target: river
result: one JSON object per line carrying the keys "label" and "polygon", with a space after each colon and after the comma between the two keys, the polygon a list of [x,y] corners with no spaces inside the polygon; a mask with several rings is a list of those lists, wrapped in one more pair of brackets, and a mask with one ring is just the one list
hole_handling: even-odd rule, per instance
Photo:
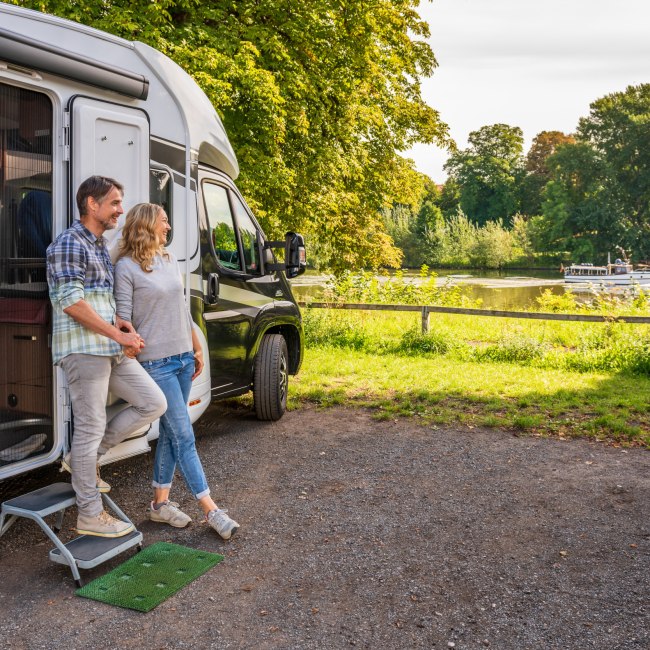
{"label": "river", "polygon": [[[481,299],[483,308],[499,310],[516,310],[531,306],[544,290],[549,289],[554,293],[561,294],[570,291],[584,294],[586,287],[566,286],[559,271],[515,270],[503,271],[453,270],[436,270],[438,284],[450,283],[463,286],[470,297],[474,299]],[[310,271],[291,281],[295,296],[299,300],[311,299],[316,300],[320,298],[329,276]],[[404,277],[416,282],[419,278],[418,271],[404,273]]]}

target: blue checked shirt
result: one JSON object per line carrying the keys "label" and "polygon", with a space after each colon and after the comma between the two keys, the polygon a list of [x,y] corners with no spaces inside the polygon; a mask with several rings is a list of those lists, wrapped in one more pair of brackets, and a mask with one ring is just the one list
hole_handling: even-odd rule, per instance
{"label": "blue checked shirt", "polygon": [[116,311],[113,293],[114,269],[103,237],[98,238],[77,220],[72,226],[58,236],[47,249],[47,277],[53,314],[52,356],[55,364],[71,353],[78,353],[102,356],[113,356],[121,353],[121,346],[116,342],[85,327],[62,311],[83,299],[107,322],[114,324]]}

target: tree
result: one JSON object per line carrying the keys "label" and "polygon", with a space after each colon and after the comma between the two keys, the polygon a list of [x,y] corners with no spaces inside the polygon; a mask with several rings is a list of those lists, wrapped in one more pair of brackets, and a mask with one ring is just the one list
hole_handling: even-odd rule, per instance
{"label": "tree", "polygon": [[608,95],[591,103],[589,116],[580,119],[575,144],[561,145],[546,161],[552,177],[546,187],[543,205],[544,220],[547,226],[548,246],[571,251],[586,261],[602,258],[618,246],[635,253],[637,258],[650,256],[650,83],[638,86],[630,86],[625,91]]}
{"label": "tree", "polygon": [[525,174],[521,182],[520,191],[521,210],[524,215],[536,215],[541,214],[544,188],[550,179],[551,173],[547,165],[547,160],[561,145],[575,143],[575,138],[558,131],[541,131],[533,140],[525,161]]}
{"label": "tree", "polygon": [[607,206],[609,220],[617,220],[617,228],[613,229],[620,241],[608,241],[610,247],[620,245],[635,252],[638,256],[650,257],[650,84],[626,87],[626,91],[610,94],[591,103],[589,116],[579,119],[578,136],[584,142],[592,146],[603,165],[601,179],[603,187],[601,192],[602,204]]}
{"label": "tree", "polygon": [[131,39],[146,42],[171,57],[199,82],[222,118],[240,163],[241,173],[238,184],[271,238],[279,238],[288,228],[305,232],[312,260],[315,253],[323,265],[339,268],[400,264],[400,254],[385,231],[380,210],[395,203],[417,204],[419,176],[411,163],[398,155],[416,142],[450,144],[446,126],[421,97],[420,79],[431,74],[437,62],[425,39],[430,31],[415,11],[419,0],[256,0],[199,2],[195,0],[12,0],[17,4],[46,11]]}
{"label": "tree", "polygon": [[511,217],[518,209],[517,187],[522,171],[523,133],[519,127],[512,127],[505,124],[494,124],[469,133],[469,148],[452,154],[445,165],[451,179],[458,187],[460,199],[460,207],[467,216],[478,224]]}

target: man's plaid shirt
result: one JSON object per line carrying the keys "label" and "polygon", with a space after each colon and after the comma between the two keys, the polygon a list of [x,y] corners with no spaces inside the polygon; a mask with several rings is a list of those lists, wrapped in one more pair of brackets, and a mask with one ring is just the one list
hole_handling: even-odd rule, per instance
{"label": "man's plaid shirt", "polygon": [[73,225],[57,237],[47,250],[47,275],[50,297],[53,307],[53,323],[52,356],[55,364],[72,352],[102,356],[112,356],[121,353],[121,347],[118,343],[83,326],[62,311],[83,299],[108,323],[115,323],[115,302],[113,294],[114,274],[113,266],[103,237],[98,238],[77,220]]}

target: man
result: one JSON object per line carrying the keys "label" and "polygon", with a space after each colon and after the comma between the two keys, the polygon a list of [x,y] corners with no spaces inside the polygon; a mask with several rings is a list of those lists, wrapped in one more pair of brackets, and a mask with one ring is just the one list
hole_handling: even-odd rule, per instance
{"label": "man", "polygon": [[[100,492],[108,492],[111,487],[98,477],[98,458],[138,429],[164,414],[167,405],[163,393],[134,358],[145,344],[134,329],[116,316],[113,294],[113,268],[103,233],[116,227],[122,208],[123,186],[111,178],[92,176],[80,185],[76,197],[80,218],[47,248],[47,276],[53,311],[52,353],[54,363],[63,367],[68,383],[74,419],[71,453],[64,459],[63,467],[71,472],[78,508],[77,533],[105,537],[121,537],[134,530],[133,525],[110,516],[103,508]],[[130,403],[107,423],[106,406],[108,392]]]}

